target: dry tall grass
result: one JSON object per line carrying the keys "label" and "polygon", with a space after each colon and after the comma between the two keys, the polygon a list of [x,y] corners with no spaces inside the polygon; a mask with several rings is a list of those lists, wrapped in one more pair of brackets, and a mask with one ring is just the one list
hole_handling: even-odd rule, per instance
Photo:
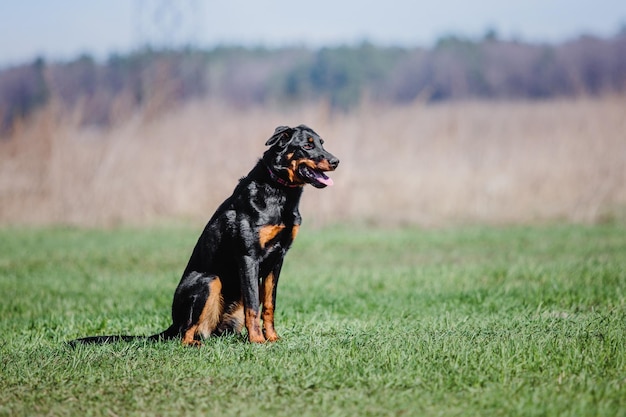
{"label": "dry tall grass", "polygon": [[19,129],[12,138],[0,141],[0,224],[64,224],[98,226],[122,224],[149,224],[172,217],[206,221],[220,202],[231,193],[238,178],[246,174],[264,149],[263,144],[277,125],[307,123],[326,139],[327,148],[342,160],[339,169],[333,175],[335,186],[322,190],[306,189],[302,209],[306,222],[316,224],[349,221],[430,226],[475,222],[494,224],[553,221],[598,222],[615,215],[622,216],[626,205],[626,97],[567,101],[507,103],[479,102],[383,108],[368,104],[348,115],[331,114],[324,105],[289,109],[260,109],[236,110],[208,102],[191,104],[155,119],[136,115],[108,130],[80,130],[70,119],[60,123],[50,108]]}

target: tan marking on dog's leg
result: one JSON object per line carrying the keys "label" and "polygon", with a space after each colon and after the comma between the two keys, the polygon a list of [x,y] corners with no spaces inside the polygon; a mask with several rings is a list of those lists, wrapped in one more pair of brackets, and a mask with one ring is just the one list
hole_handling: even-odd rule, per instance
{"label": "tan marking on dog's leg", "polygon": [[197,333],[204,338],[209,337],[211,333],[215,330],[220,320],[220,318],[223,312],[223,299],[221,291],[222,287],[221,281],[217,276],[208,284],[209,288],[209,295],[199,318],[197,325]]}
{"label": "tan marking on dog's leg", "polygon": [[231,320],[234,320],[237,324],[234,329],[235,333],[240,333],[244,325],[244,312],[243,303],[241,303],[230,313]]}
{"label": "tan marking on dog's leg", "polygon": [[195,337],[198,327],[199,326],[195,325],[191,327],[190,327],[185,333],[182,340],[182,344],[188,346],[197,346],[201,344],[199,341],[195,340]]}
{"label": "tan marking on dog's leg", "polygon": [[243,303],[241,299],[239,301],[231,303],[227,308],[222,317],[220,323],[218,327],[221,332],[231,331],[235,333],[240,333],[244,324],[244,318]]}
{"label": "tan marking on dog's leg", "polygon": [[272,342],[277,341],[279,337],[275,330],[274,323],[274,306],[273,295],[275,287],[275,278],[273,273],[271,273],[263,280],[261,290],[261,301],[263,308],[262,319],[263,317],[263,329],[265,334],[266,340]]}
{"label": "tan marking on dog's leg", "polygon": [[266,341],[260,328],[260,316],[259,312],[255,312],[254,310],[249,308],[245,308],[245,323],[248,333],[248,338],[251,343],[263,343]]}

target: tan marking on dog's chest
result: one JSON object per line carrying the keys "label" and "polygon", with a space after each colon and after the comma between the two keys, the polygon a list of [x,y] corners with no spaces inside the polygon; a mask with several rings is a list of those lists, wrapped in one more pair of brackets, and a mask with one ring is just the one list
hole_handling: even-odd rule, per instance
{"label": "tan marking on dog's chest", "polygon": [[259,228],[259,242],[262,249],[264,249],[268,243],[278,235],[285,227],[285,225],[267,225]]}
{"label": "tan marking on dog's chest", "polygon": [[[265,249],[269,242],[276,238],[286,227],[283,223],[279,225],[270,225],[264,226],[259,229],[259,242],[262,249]],[[299,230],[299,225],[293,225],[291,228],[291,241],[295,240]]]}

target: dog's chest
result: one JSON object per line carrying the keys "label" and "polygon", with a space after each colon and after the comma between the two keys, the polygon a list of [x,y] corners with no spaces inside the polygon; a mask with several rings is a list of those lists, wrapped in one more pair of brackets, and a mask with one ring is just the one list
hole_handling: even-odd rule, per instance
{"label": "dog's chest", "polygon": [[279,244],[285,249],[287,249],[295,238],[299,229],[298,225],[287,226],[281,223],[282,224],[270,224],[259,227],[258,238],[260,248],[265,251],[270,250]]}

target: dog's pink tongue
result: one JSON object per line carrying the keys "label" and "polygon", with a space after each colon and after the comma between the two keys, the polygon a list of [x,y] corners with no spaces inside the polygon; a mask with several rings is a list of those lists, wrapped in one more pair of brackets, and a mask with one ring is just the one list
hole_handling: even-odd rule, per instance
{"label": "dog's pink tongue", "polygon": [[316,179],[321,183],[326,185],[327,186],[332,186],[334,183],[332,179],[321,172],[316,172]]}

